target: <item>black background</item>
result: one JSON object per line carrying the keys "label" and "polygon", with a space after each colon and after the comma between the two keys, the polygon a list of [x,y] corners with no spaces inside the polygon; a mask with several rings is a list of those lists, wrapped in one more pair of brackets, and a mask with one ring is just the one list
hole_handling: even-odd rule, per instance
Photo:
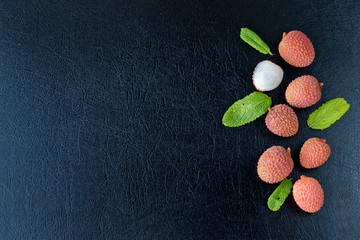
{"label": "black background", "polygon": [[[0,239],[360,239],[359,109],[360,53],[360,2],[355,0],[315,1],[167,1],[2,1],[0,8]],[[223,114],[232,103],[254,91],[251,79],[252,72],[257,63],[266,59],[278,63],[285,71],[283,83],[275,90],[268,93],[274,104],[285,103],[284,91],[291,79],[309,73],[324,83],[322,99],[316,105],[306,109],[296,109],[300,124],[298,134],[290,138],[277,137],[266,129],[263,116],[254,122],[239,128],[225,128],[221,122]],[[265,149],[274,145],[292,148],[295,167],[290,176],[295,180],[302,174],[317,178],[325,191],[324,207],[316,214],[307,214],[299,209],[291,196],[277,213],[269,211],[266,205],[267,198],[276,187],[261,181],[256,174],[257,159]],[[296,29],[305,32],[313,42],[316,53],[315,61],[307,68],[300,69],[289,66],[280,58],[277,49],[283,33]],[[321,104],[336,97],[344,97],[352,106],[340,121],[323,131],[312,130],[306,126],[307,116]],[[330,160],[319,169],[305,170],[298,165],[298,154],[303,142],[310,137],[326,138],[332,150]],[[249,27],[261,36],[276,56],[262,55],[239,39],[240,27]]]}

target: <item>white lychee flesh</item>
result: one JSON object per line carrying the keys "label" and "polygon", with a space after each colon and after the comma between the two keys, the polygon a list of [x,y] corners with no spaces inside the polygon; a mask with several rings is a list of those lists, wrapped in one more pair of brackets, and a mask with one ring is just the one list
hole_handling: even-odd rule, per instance
{"label": "white lychee flesh", "polygon": [[279,86],[283,78],[284,73],[281,67],[268,60],[267,60],[260,62],[256,67],[253,73],[253,83],[256,89],[260,91],[269,91],[273,90]]}

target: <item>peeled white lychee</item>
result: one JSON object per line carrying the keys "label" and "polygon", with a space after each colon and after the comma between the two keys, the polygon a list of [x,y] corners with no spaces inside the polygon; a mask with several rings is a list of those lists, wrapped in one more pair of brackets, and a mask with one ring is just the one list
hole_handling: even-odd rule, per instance
{"label": "peeled white lychee", "polygon": [[281,67],[268,60],[266,60],[259,63],[258,64],[254,70],[253,75],[253,83],[255,87],[258,91],[269,91],[273,90],[280,85],[281,82],[283,78],[284,73]]}

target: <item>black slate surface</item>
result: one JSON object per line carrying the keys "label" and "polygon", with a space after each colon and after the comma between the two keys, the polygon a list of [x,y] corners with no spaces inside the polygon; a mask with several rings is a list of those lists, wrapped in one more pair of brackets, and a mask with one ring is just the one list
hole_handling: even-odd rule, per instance
{"label": "black slate surface", "polygon": [[[355,0],[334,1],[173,1],[39,1],[1,0],[0,8],[0,239],[360,239],[359,109],[360,51],[360,2]],[[277,63],[286,71],[283,82],[276,90],[269,92],[274,104],[285,103],[284,92],[290,80],[304,74],[312,74],[324,83],[322,100],[313,107],[296,111],[300,121],[299,133],[291,138],[279,138],[266,129],[263,117],[241,128],[226,128],[221,123],[222,115],[232,103],[255,90],[250,80],[255,64],[266,59]],[[256,173],[257,158],[272,144],[292,148],[295,168],[290,176],[295,180],[302,174],[317,178],[325,190],[325,204],[319,213],[309,214],[300,211],[291,196],[277,213],[269,211],[266,205],[267,198],[277,186],[261,182]],[[313,42],[316,52],[315,62],[307,68],[300,69],[289,66],[280,58],[277,49],[283,33],[296,29],[305,32]],[[306,125],[307,116],[321,104],[335,97],[344,97],[352,106],[340,121],[324,131],[311,130]],[[305,170],[297,164],[301,144],[310,137],[326,138],[332,149],[330,160],[319,169]],[[239,39],[240,27],[249,27],[261,36],[277,56],[271,57],[260,54]]]}

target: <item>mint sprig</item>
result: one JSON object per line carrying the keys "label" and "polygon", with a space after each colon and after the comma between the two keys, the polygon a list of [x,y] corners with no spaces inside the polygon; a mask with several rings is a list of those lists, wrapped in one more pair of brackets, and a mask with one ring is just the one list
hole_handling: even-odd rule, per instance
{"label": "mint sprig", "polygon": [[243,40],[251,46],[260,52],[264,54],[268,54],[273,55],[270,50],[270,49],[267,45],[256,33],[251,30],[247,28],[241,28],[240,37]]}
{"label": "mint sprig", "polygon": [[240,100],[234,103],[225,113],[222,120],[223,124],[228,127],[238,127],[253,121],[259,117],[267,112],[270,107],[272,103],[271,98],[265,94],[260,92],[254,92]]}
{"label": "mint sprig", "polygon": [[337,121],[338,120],[347,112],[350,107],[350,103],[349,105],[344,98],[335,98],[321,105],[319,108],[309,115],[309,118],[307,119],[307,123],[310,128],[322,130],[327,128]]}
{"label": "mint sprig", "polygon": [[269,197],[267,202],[268,208],[272,211],[278,211],[283,204],[290,193],[293,185],[292,181],[288,179],[284,179],[280,184]]}

